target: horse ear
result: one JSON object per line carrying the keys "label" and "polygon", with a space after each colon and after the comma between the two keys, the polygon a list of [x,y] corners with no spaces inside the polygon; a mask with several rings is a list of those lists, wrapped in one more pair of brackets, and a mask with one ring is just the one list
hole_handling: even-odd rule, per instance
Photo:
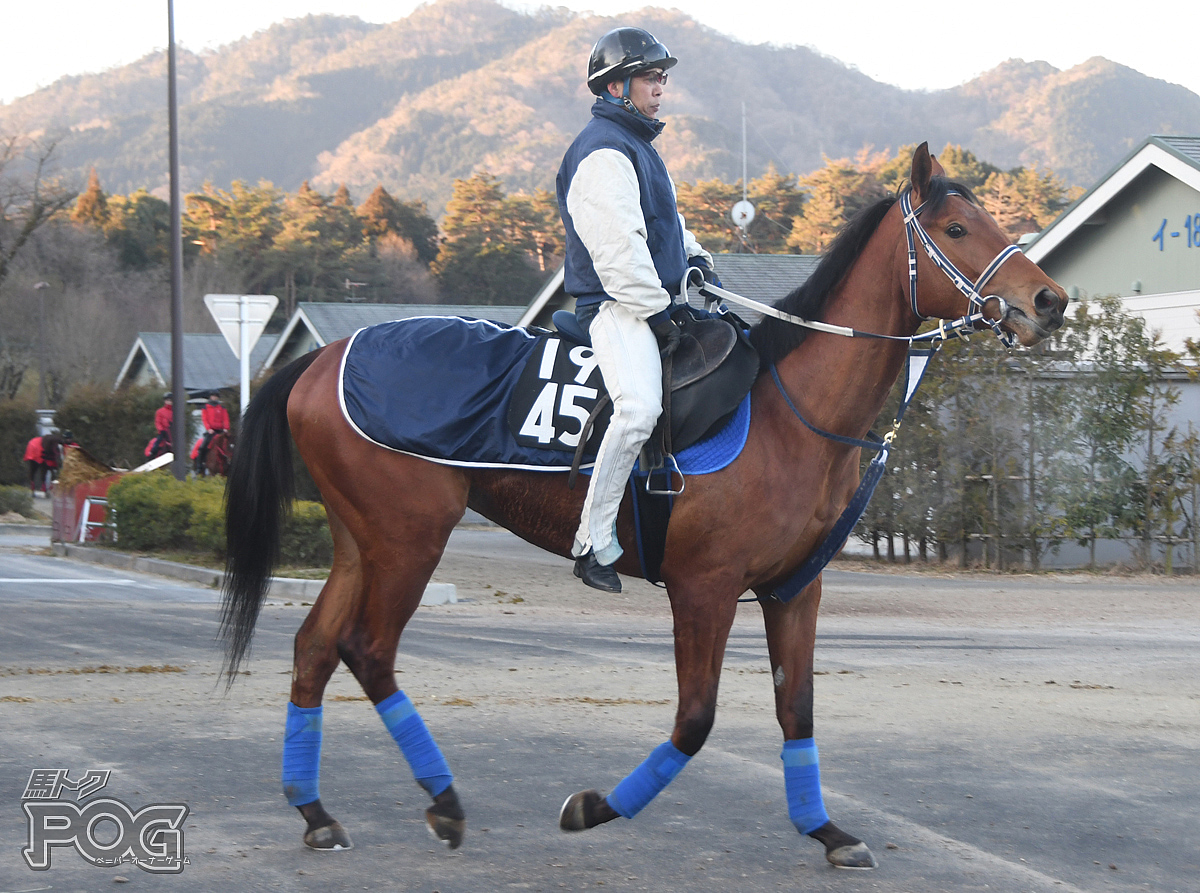
{"label": "horse ear", "polygon": [[937,163],[930,156],[927,142],[922,142],[914,152],[910,175],[910,180],[912,187],[914,205],[920,205],[928,191],[930,180],[933,175],[933,165]]}

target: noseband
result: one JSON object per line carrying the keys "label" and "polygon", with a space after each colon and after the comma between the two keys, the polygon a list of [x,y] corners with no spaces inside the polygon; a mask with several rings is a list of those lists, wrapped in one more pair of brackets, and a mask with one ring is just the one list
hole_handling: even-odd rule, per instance
{"label": "noseband", "polygon": [[[930,318],[919,311],[917,303],[917,261],[916,244],[918,240],[931,260],[967,299],[969,307],[968,317],[976,317],[986,323],[1006,347],[1012,348],[1016,340],[1013,335],[1000,329],[1010,310],[1007,302],[998,295],[983,296],[982,290],[1005,262],[1023,251],[1016,245],[1010,245],[1001,250],[982,272],[974,283],[959,270],[932,239],[919,221],[919,215],[928,202],[924,202],[913,210],[910,188],[900,196],[900,206],[905,226],[908,254],[909,292],[912,311],[920,319],[925,320]],[[988,320],[984,314],[984,305],[991,300],[997,301],[999,314],[995,320]],[[951,190],[947,195],[962,195]]]}

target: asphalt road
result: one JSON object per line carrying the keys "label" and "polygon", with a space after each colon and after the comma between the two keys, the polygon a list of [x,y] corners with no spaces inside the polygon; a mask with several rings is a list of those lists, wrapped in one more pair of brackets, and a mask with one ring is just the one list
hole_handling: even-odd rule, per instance
{"label": "asphalt road", "polygon": [[[557,831],[556,812],[566,795],[589,786],[607,790],[669,734],[675,696],[669,614],[662,592],[639,584],[614,599],[582,589],[564,562],[494,531],[457,531],[437,580],[458,584],[460,604],[421,608],[401,641],[399,685],[415,700],[446,754],[468,813],[467,840],[449,853],[424,833],[425,798],[351,676],[340,669],[327,691],[321,798],[356,840],[350,853],[317,853],[302,846],[303,823],[279,793],[279,761],[293,637],[307,607],[273,601],[265,607],[246,674],[227,692],[219,674],[214,590],[47,556],[36,537],[0,537],[0,891],[108,889],[119,876],[130,889],[489,891],[493,890],[746,891],[1194,891],[1200,888],[1200,621],[1195,583],[1121,578],[828,573],[817,661],[818,735],[827,805],[836,822],[867,840],[881,864],[874,872],[836,872],[787,822],[765,644],[756,605],[741,607],[726,657],[717,725],[708,744],[673,784],[638,817],[572,836]],[[154,877],[133,866],[94,868],[69,849],[57,849],[49,871],[32,872],[20,856],[29,832],[20,799],[33,769],[112,770],[106,794],[129,804],[186,803],[186,867],[178,876]]]}

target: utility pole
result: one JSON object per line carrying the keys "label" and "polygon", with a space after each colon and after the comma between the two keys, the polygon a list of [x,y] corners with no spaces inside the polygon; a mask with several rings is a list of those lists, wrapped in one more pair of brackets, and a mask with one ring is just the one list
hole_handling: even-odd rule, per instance
{"label": "utility pole", "polygon": [[182,272],[182,238],[179,169],[176,75],[176,52],[174,32],[173,0],[167,0],[168,22],[168,93],[171,241],[171,335],[172,355],[171,368],[174,411],[172,429],[173,458],[172,471],[177,480],[184,480],[187,473],[187,458],[186,429],[188,408],[184,377],[183,345]]}
{"label": "utility pole", "polygon": [[39,344],[38,360],[39,380],[38,410],[47,408],[46,369],[45,317],[43,291],[51,285],[46,281],[39,281],[33,286],[38,296],[38,322]]}

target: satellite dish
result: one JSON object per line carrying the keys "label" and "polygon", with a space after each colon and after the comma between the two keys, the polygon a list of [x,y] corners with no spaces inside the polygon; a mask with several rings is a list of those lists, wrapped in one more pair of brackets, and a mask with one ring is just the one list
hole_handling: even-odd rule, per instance
{"label": "satellite dish", "polygon": [[731,211],[731,217],[734,223],[745,230],[753,220],[755,216],[755,210],[753,205],[747,200],[743,199],[735,204]]}

